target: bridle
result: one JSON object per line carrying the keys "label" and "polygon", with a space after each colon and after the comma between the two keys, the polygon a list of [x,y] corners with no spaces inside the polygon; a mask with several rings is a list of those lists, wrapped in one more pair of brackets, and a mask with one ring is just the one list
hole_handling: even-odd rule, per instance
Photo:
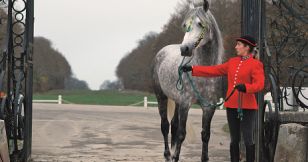
{"label": "bridle", "polygon": [[[180,70],[180,66],[181,67],[190,63],[194,56],[194,52],[196,48],[200,43],[204,36],[205,32],[207,28],[206,27],[206,23],[202,24],[203,28],[201,33],[198,38],[194,46],[192,51],[192,55],[189,61],[187,61],[183,66],[184,61],[186,57],[187,56],[184,56],[182,61],[179,67],[178,68],[179,79],[177,81],[176,86],[177,90],[181,91],[184,88],[183,83],[182,77],[183,71],[184,70]],[[188,27],[186,31],[187,33],[191,31],[191,26],[194,19],[194,17],[191,18],[193,19],[191,19]],[[178,88],[178,84],[182,85],[182,87],[180,88]],[[206,14],[206,15],[208,19],[208,14]]]}
{"label": "bridle", "polygon": [[[185,65],[189,63],[192,59],[194,56],[194,52],[196,48],[200,43],[203,38],[207,28],[206,25],[207,25],[206,22],[204,23],[202,23],[202,27],[203,27],[202,31],[197,40],[194,46],[192,51],[192,55],[190,59]],[[191,27],[194,17],[191,18],[193,19],[191,19],[188,27],[186,31],[187,33],[191,31]],[[208,14],[206,14],[207,18],[209,18]],[[186,56],[184,56],[183,60],[184,60]]]}

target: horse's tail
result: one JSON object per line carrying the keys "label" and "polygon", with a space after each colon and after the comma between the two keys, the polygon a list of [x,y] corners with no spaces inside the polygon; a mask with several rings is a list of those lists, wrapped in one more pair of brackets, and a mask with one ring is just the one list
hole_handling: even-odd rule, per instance
{"label": "horse's tail", "polygon": [[[192,142],[196,141],[196,135],[193,127],[190,120],[189,121],[189,117],[188,116],[186,127],[186,136],[185,140]],[[171,123],[171,121],[174,115],[175,107],[175,102],[173,100],[169,99],[168,98],[168,103],[167,107],[168,117],[169,122]]]}
{"label": "horse's tail", "polygon": [[174,115],[175,107],[175,102],[172,100],[168,98],[168,103],[167,107],[168,117],[169,123],[170,123]]}

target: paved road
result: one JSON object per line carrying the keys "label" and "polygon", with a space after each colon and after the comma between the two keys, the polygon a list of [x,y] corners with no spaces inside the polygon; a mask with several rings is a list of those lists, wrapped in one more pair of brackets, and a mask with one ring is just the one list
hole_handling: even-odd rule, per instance
{"label": "paved road", "polygon": [[[163,152],[164,151],[163,138],[160,129],[160,119],[157,108],[129,107],[109,106],[87,105],[73,105],[41,104],[35,103],[33,106],[33,130],[32,157],[33,161],[89,162],[92,161],[102,162],[107,161],[131,161],[135,162],[140,161],[145,162],[164,161]],[[209,146],[209,151],[210,161],[219,162],[229,161],[229,143],[230,139],[229,134],[223,132],[222,127],[227,123],[225,111],[221,110],[217,110],[212,121],[211,138]],[[185,140],[182,146],[180,157],[180,161],[200,161],[201,155],[201,110],[197,109],[191,109],[189,113],[189,119],[196,136],[196,140]]]}

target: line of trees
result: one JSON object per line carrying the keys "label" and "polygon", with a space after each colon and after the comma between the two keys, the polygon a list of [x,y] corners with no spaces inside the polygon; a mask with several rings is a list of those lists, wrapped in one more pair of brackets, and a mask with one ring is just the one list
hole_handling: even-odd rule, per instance
{"label": "line of trees", "polygon": [[65,57],[60,52],[53,48],[51,41],[43,37],[34,37],[34,54],[33,58],[34,62],[33,77],[33,84],[34,92],[45,92],[56,89],[64,89],[68,90],[77,89],[89,89],[88,85],[85,81],[79,80],[75,77],[74,77],[72,72],[71,67]]}
{"label": "line of trees", "polygon": [[121,90],[123,89],[123,85],[121,81],[119,80],[118,80],[111,82],[110,80],[106,80],[101,84],[99,89],[101,90],[112,89]]}
{"label": "line of trees", "polygon": [[[162,32],[158,33],[150,32],[145,35],[138,43],[136,48],[135,48],[125,56],[122,59],[119,63],[116,70],[116,75],[121,82],[124,89],[138,90],[141,91],[153,92],[150,71],[151,64],[155,56],[159,50],[168,45],[173,44],[180,44],[182,41],[185,34],[181,26],[183,20],[185,16],[189,9],[188,3],[185,0],[178,3],[174,13],[171,16],[168,22],[162,27]],[[240,3],[242,1],[219,0],[212,0],[210,4],[210,10],[216,19],[223,36],[226,53],[225,61],[229,60],[230,57],[236,56],[234,48],[236,43],[235,42],[235,38],[240,36],[240,22],[241,20]],[[194,6],[202,6],[204,2],[197,2]],[[223,84],[228,82],[224,81],[223,80]],[[223,85],[224,88],[228,85]]]}

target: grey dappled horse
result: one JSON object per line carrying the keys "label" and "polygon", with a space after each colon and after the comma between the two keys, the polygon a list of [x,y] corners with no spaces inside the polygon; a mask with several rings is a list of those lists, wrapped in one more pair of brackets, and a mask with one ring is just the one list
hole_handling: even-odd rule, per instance
{"label": "grey dappled horse", "polygon": [[[183,28],[186,32],[184,39],[182,44],[169,45],[160,50],[154,59],[151,67],[153,87],[158,101],[158,107],[161,118],[161,130],[164,137],[165,147],[164,155],[167,161],[171,161],[171,154],[169,149],[168,142],[169,124],[167,114],[167,109],[168,99],[175,101],[175,109],[174,116],[171,121],[171,148],[175,150],[172,159],[172,161],[178,161],[181,148],[181,146],[186,136],[186,123],[188,115],[188,112],[192,104],[199,104],[201,107],[203,112],[202,123],[202,154],[201,161],[209,161],[208,152],[208,145],[210,137],[210,126],[213,115],[215,111],[216,107],[212,106],[208,107],[204,107],[199,103],[199,98],[193,89],[186,75],[183,75],[184,88],[180,92],[176,88],[176,84],[178,77],[178,68],[182,61],[184,56],[189,56],[183,61],[186,62],[191,58],[193,51],[195,45],[205,26],[205,32],[203,37],[195,49],[190,65],[208,66],[221,64],[224,51],[223,44],[220,31],[214,18],[210,11],[208,11],[208,4],[206,0],[203,7],[194,8],[192,2],[190,2],[190,9],[183,23]],[[191,77],[196,88],[204,99],[211,103],[216,103],[217,99],[218,88],[221,80],[220,78]],[[187,28],[191,26],[189,31]]]}

